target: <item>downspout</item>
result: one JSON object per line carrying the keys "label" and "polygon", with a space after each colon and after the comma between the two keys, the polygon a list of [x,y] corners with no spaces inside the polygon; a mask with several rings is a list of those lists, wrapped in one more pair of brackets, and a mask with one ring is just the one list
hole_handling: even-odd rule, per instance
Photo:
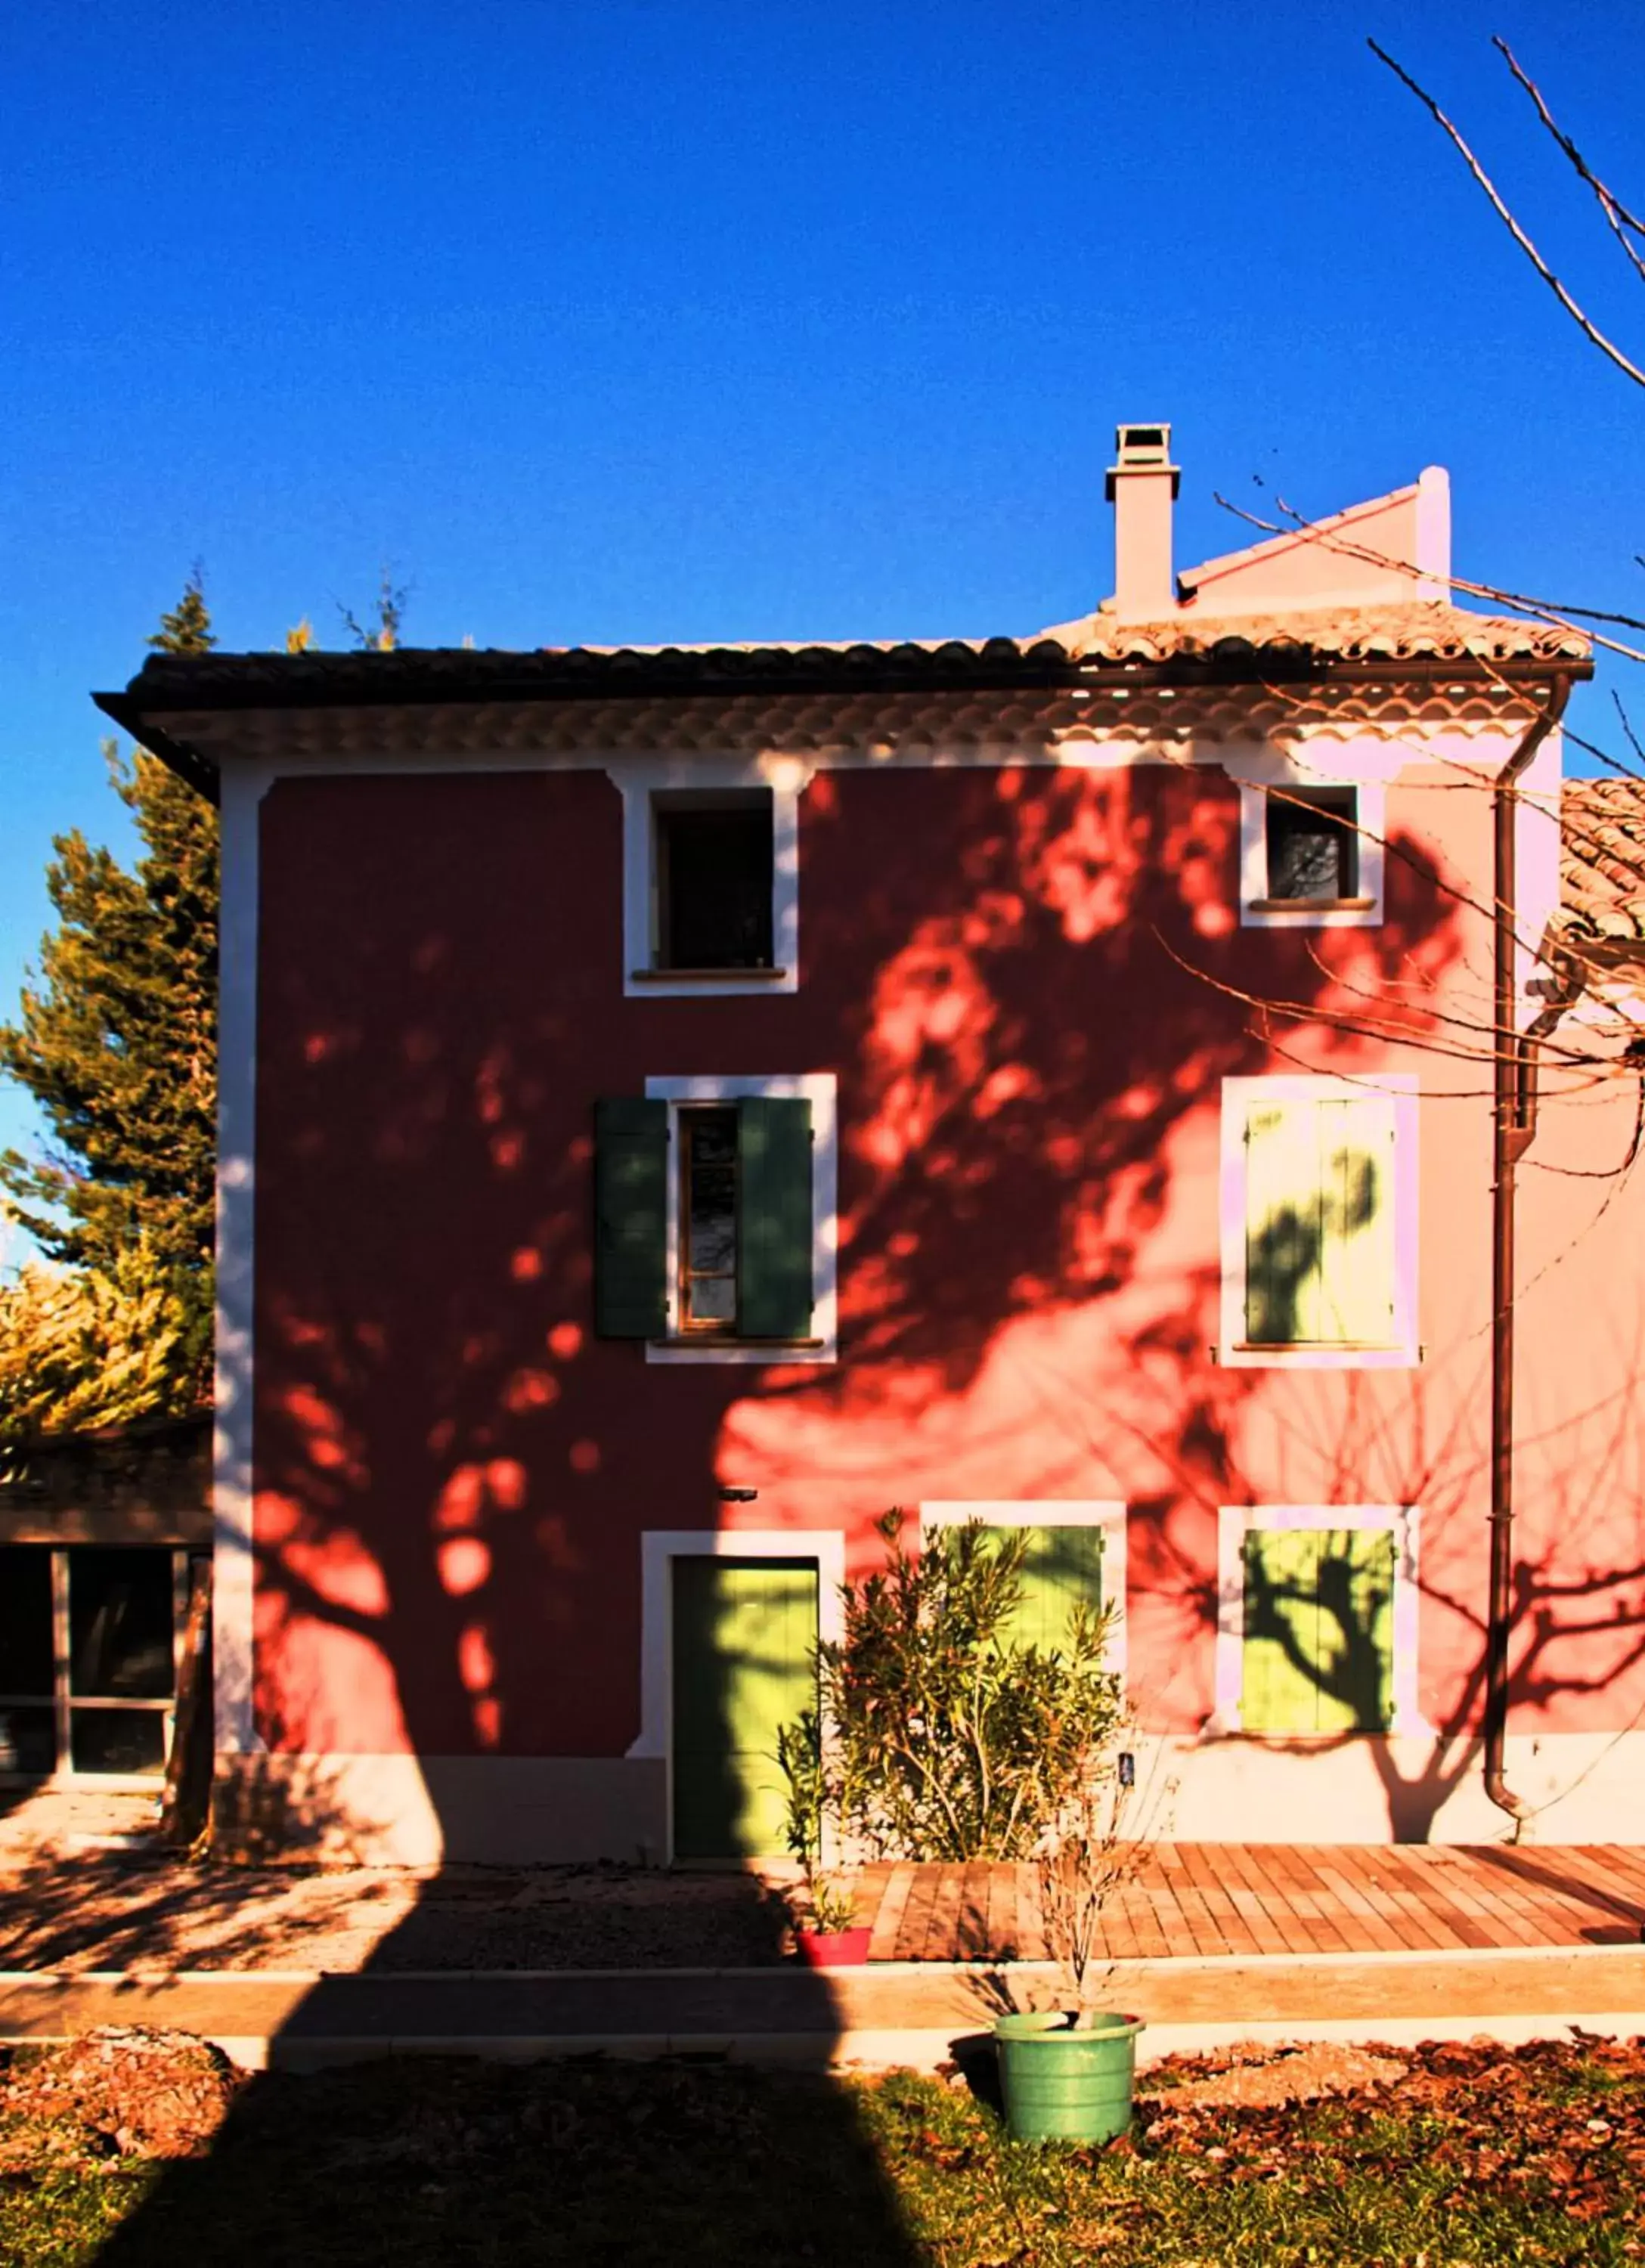
{"label": "downspout", "polygon": [[1514,1820],[1516,1840],[1532,1815],[1531,1807],[1507,1786],[1503,1766],[1509,1705],[1509,1651],[1512,1622],[1516,1192],[1516,1165],[1531,1144],[1535,1130],[1535,1049],[1571,1002],[1568,991],[1541,1012],[1523,1036],[1516,1028],[1516,961],[1517,939],[1516,784],[1561,717],[1569,696],[1570,679],[1560,676],[1548,701],[1494,784],[1494,1081],[1492,1288],[1493,1292],[1490,1540],[1484,1719],[1484,1789],[1490,1800]]}

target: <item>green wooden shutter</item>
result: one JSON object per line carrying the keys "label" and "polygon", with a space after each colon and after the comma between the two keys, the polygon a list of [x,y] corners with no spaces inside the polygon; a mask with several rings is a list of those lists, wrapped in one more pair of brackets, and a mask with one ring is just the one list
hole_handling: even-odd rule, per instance
{"label": "green wooden shutter", "polygon": [[1095,1612],[1102,1605],[1102,1532],[1094,1527],[1037,1527],[1028,1530],[1028,1547],[1022,1570],[1022,1602],[1007,1633],[1011,1640],[1048,1651],[1066,1651],[1073,1608],[1083,1602]]}
{"label": "green wooden shutter", "polygon": [[1395,1266],[1393,1183],[1394,1119],[1392,1103],[1384,1097],[1369,1095],[1326,1101],[1317,1104],[1322,1241],[1318,1297],[1318,1329],[1325,1341],[1357,1344],[1390,1345],[1395,1338]]}
{"label": "green wooden shutter", "polygon": [[1396,1542],[1391,1530],[1331,1530],[1321,1533],[1317,1588],[1321,1675],[1317,1725],[1321,1731],[1384,1730],[1391,1722],[1391,1614]]}
{"label": "green wooden shutter", "polygon": [[1395,1542],[1391,1530],[1249,1530],[1245,1538],[1242,1723],[1246,1731],[1277,1734],[1385,1729],[1391,1721],[1391,1610]]}
{"label": "green wooden shutter", "polygon": [[806,1099],[745,1098],[739,1104],[738,1336],[751,1338],[803,1339],[812,1333],[814,1230],[811,1105]]}
{"label": "green wooden shutter", "polygon": [[1318,1260],[1321,1241],[1317,1129],[1312,1103],[1288,1101],[1252,1105],[1246,1123],[1246,1262],[1245,1326],[1247,1341],[1257,1347],[1304,1343],[1317,1337]]}
{"label": "green wooden shutter", "polygon": [[602,1336],[650,1338],[663,1336],[668,1326],[667,1243],[668,1104],[662,1101],[612,1097],[596,1103],[595,1222],[595,1311],[597,1332]]}
{"label": "green wooden shutter", "polygon": [[1246,1338],[1253,1345],[1394,1344],[1396,1270],[1393,1193],[1394,1115],[1389,1098],[1368,1095],[1315,1100],[1298,1098],[1250,1106],[1246,1123]]}

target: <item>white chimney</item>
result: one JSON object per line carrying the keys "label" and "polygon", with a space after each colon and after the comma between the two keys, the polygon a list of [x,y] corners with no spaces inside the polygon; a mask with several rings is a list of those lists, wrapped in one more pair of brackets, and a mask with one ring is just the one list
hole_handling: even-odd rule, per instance
{"label": "white chimney", "polygon": [[1172,562],[1172,505],[1179,490],[1180,470],[1170,462],[1170,427],[1165,423],[1123,423],[1117,427],[1117,460],[1107,474],[1106,495],[1115,508],[1115,587],[1112,610],[1119,620],[1156,620],[1176,611],[1177,602]]}

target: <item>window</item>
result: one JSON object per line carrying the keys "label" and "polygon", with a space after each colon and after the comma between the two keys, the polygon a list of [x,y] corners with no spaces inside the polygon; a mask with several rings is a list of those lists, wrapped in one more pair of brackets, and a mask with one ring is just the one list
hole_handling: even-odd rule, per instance
{"label": "window", "polygon": [[1353,900],[1357,887],[1357,793],[1352,787],[1333,789],[1269,791],[1265,817],[1268,900],[1288,902],[1334,902]]}
{"label": "window", "polygon": [[1023,1600],[1010,1636],[1045,1649],[1065,1646],[1073,1608],[1081,1601],[1095,1611],[1110,1598],[1121,1609],[1109,1628],[1104,1654],[1104,1668],[1123,1678],[1125,1666],[1126,1508],[1123,1501],[1031,1500],[925,1502],[918,1510],[922,1530],[978,1521],[989,1529],[1026,1528],[1030,1534],[1022,1574]]}
{"label": "window", "polygon": [[596,1111],[596,1320],[601,1336],[644,1339],[653,1359],[832,1359],[834,1334],[835,1080],[831,1075],[760,1079],[660,1079],[648,1082],[645,1098],[608,1098]]}
{"label": "window", "polygon": [[623,985],[625,997],[659,998],[787,993],[798,990],[798,800],[809,775],[809,765],[797,757],[660,756],[615,758],[607,768],[623,799]]}
{"label": "window", "polygon": [[653,799],[657,905],[654,968],[677,975],[772,968],[772,798],[768,790],[752,790],[701,801],[658,797]]}
{"label": "window", "polygon": [[1415,1361],[1415,1081],[1391,1076],[1376,1086],[1326,1078],[1225,1080],[1223,1108],[1223,1278],[1221,1360],[1232,1363],[1309,1363],[1372,1366]]}
{"label": "window", "polygon": [[1241,782],[1241,920],[1246,926],[1293,927],[1372,926],[1383,919],[1385,790],[1377,783],[1322,783],[1311,770],[1296,778],[1287,776]]}
{"label": "window", "polygon": [[176,1638],[188,1554],[148,1547],[50,1547],[22,1545],[0,1549],[0,1774],[44,1778],[62,1770],[78,1774],[155,1777],[164,1771],[174,1709]]}
{"label": "window", "polygon": [[1223,1507],[1220,1515],[1220,1596],[1215,1712],[1220,1729],[1272,1736],[1425,1731],[1418,1705],[1417,1664],[1420,1608],[1415,1573],[1419,1513],[1414,1506]]}

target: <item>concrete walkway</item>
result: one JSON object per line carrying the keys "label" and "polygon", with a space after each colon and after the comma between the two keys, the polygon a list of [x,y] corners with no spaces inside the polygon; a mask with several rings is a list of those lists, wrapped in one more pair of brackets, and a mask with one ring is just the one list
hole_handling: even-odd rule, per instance
{"label": "concrete walkway", "polygon": [[[301,2069],[390,2052],[440,2051],[524,2058],[569,2052],[711,2054],[815,2066],[908,2064],[929,2069],[1010,2004],[1059,2005],[1054,1971],[1025,1964],[1007,1973],[929,1963],[814,1974],[794,1967],[746,1970],[361,1974],[319,1977],[293,1973],[11,1975],[0,1979],[0,2039],[63,2038],[101,2024],[165,2025],[217,2039],[239,2063]],[[1398,2042],[1484,2035],[1508,2039],[1557,2035],[1571,2026],[1622,2036],[1645,2034],[1645,1949],[1592,1947],[1584,1950],[1131,1961],[1104,1970],[1095,1997],[1147,2020],[1144,2054],[1205,2050],[1244,2039],[1351,2039]]]}

